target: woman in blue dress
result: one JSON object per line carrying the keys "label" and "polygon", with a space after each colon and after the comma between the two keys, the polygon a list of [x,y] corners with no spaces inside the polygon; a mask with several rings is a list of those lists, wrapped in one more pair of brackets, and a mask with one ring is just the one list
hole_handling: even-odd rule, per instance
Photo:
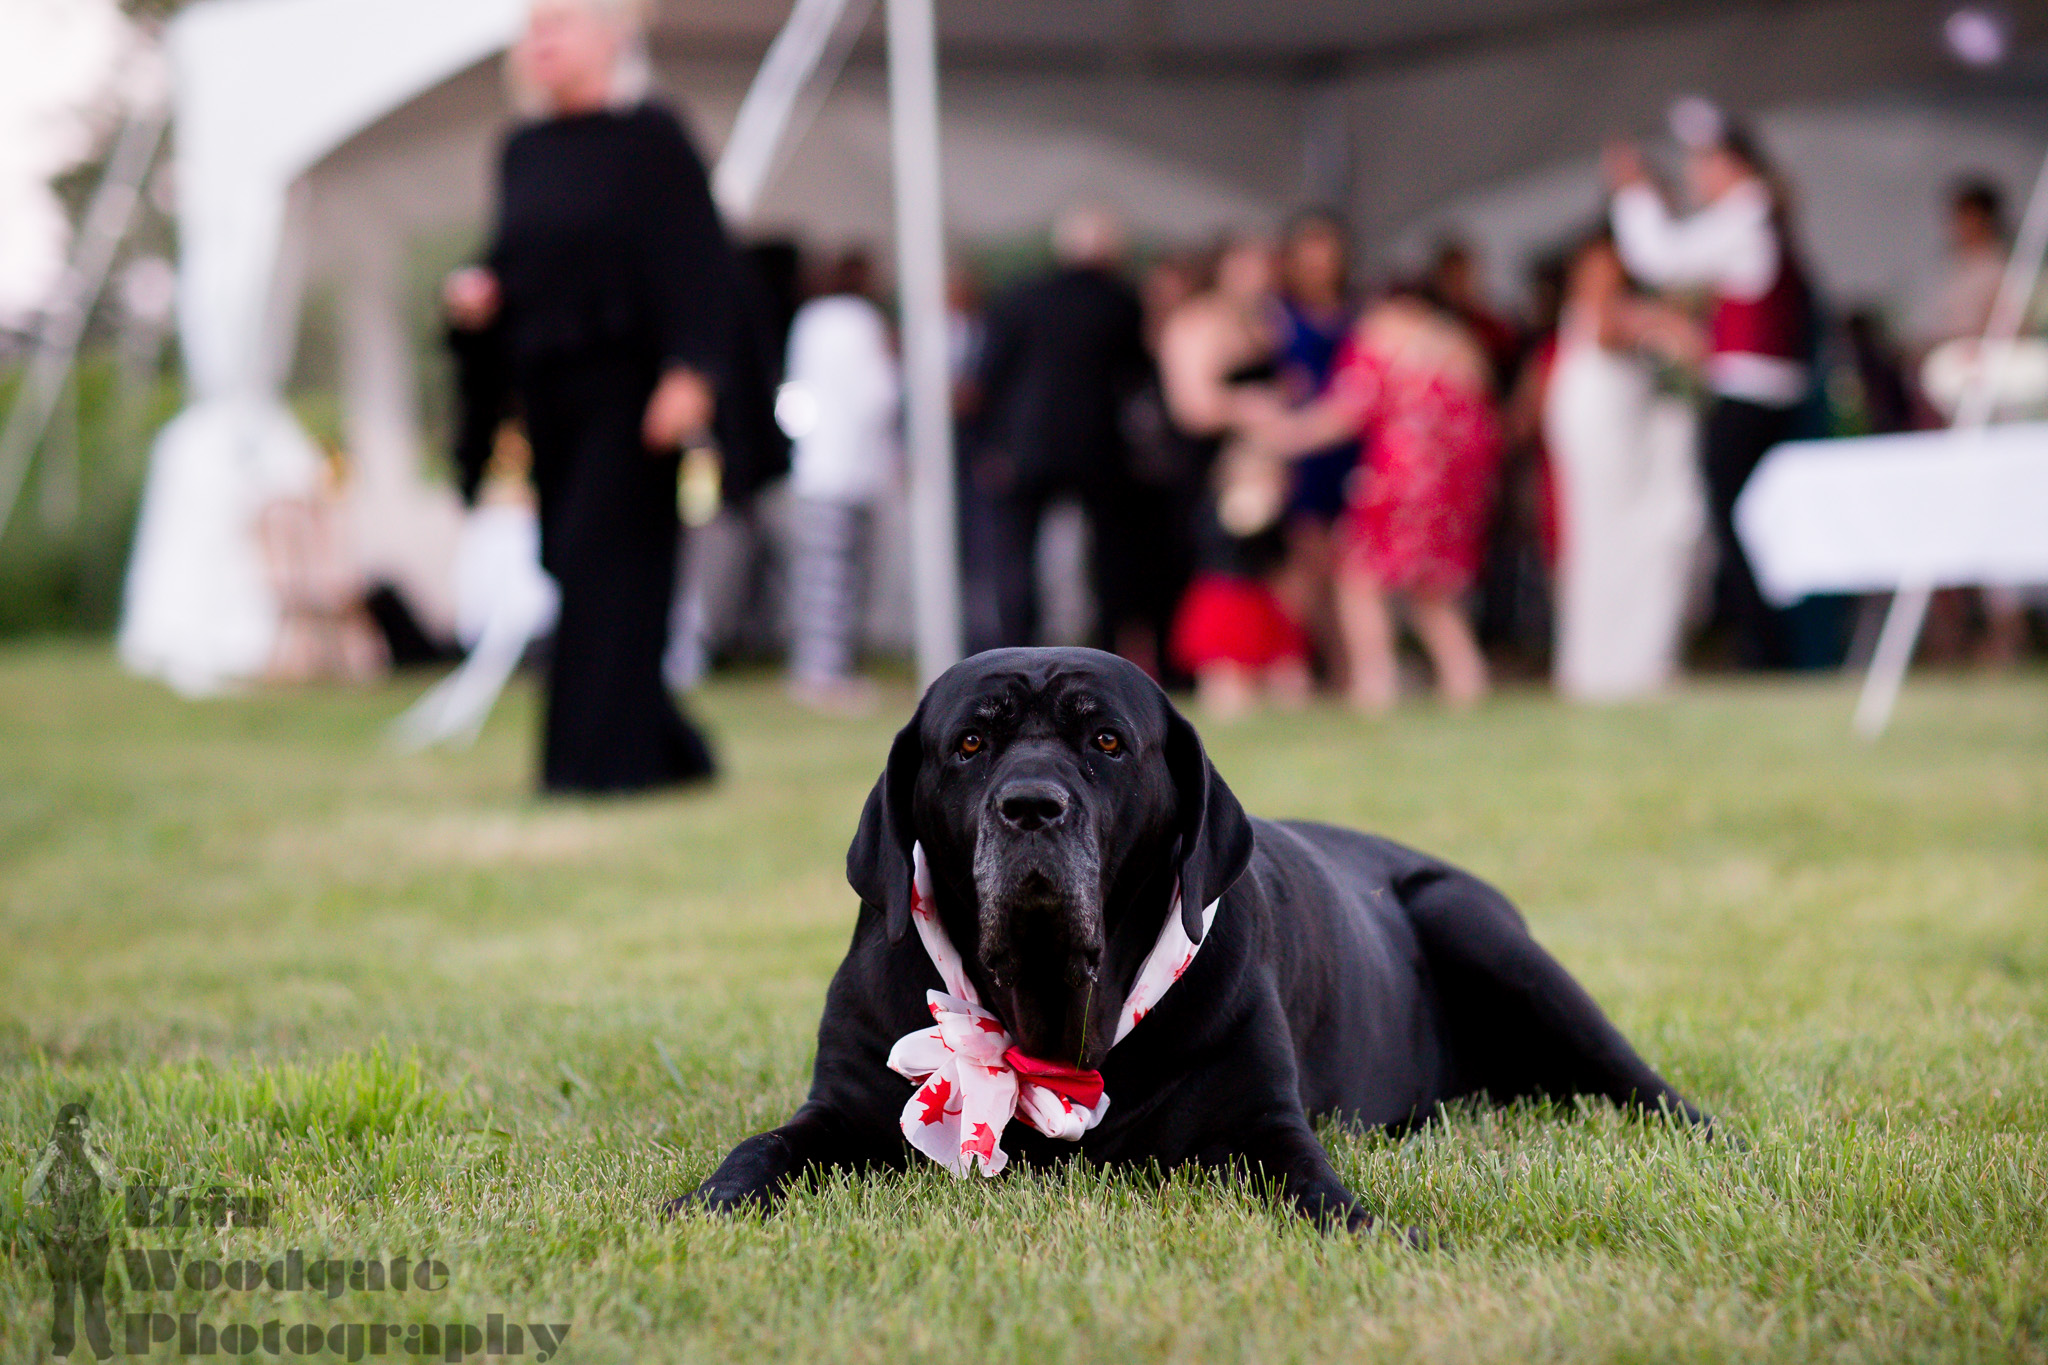
{"label": "woman in blue dress", "polygon": [[[1330,210],[1309,210],[1290,221],[1280,252],[1280,316],[1277,330],[1282,384],[1293,402],[1306,403],[1326,389],[1340,348],[1357,314],[1350,294],[1348,233],[1343,220]],[[1335,557],[1332,529],[1347,506],[1347,491],[1358,464],[1358,443],[1346,442],[1297,460],[1284,516],[1286,557],[1272,585],[1294,619],[1305,624],[1320,646],[1334,639],[1332,592]],[[1341,665],[1342,651],[1323,647],[1319,651],[1333,668]]]}

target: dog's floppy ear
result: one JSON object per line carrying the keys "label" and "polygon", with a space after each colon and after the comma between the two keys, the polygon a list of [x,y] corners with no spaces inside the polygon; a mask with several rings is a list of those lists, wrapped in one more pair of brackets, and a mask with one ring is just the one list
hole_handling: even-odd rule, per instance
{"label": "dog's floppy ear", "polygon": [[1179,872],[1183,923],[1189,938],[1199,943],[1203,933],[1202,914],[1207,905],[1223,896],[1245,871],[1253,852],[1254,834],[1245,811],[1211,764],[1193,726],[1168,702],[1167,764],[1176,792]]}
{"label": "dog's floppy ear", "polygon": [[884,770],[867,799],[858,828],[847,854],[847,880],[864,902],[883,910],[890,943],[900,942],[910,927],[913,831],[910,817],[912,794],[922,756],[921,707],[894,738]]}

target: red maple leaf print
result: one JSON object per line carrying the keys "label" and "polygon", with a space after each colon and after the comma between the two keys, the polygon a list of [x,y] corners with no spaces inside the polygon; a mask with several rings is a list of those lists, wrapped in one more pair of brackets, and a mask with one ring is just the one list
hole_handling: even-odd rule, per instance
{"label": "red maple leaf print", "polygon": [[977,1027],[983,1031],[993,1033],[1004,1033],[1004,1026],[998,1021],[992,1018],[976,1018]]}
{"label": "red maple leaf print", "polygon": [[920,1120],[921,1124],[928,1126],[937,1124],[942,1121],[952,1094],[951,1082],[942,1078],[919,1093],[918,1100],[926,1106]]}
{"label": "red maple leaf print", "polygon": [[1196,952],[1190,949],[1181,962],[1177,965],[1172,974],[1172,980],[1178,981],[1191,964]]}
{"label": "red maple leaf print", "polygon": [[941,1013],[941,1006],[936,1002],[928,1002],[928,1009],[934,1018],[938,1018]]}
{"label": "red maple leaf print", "polygon": [[1131,1021],[1134,1026],[1141,1021],[1146,1015],[1148,1011],[1142,1008],[1134,1009],[1131,1017]]}
{"label": "red maple leaf print", "polygon": [[997,1136],[987,1123],[976,1123],[973,1128],[973,1133],[970,1139],[961,1144],[962,1155],[977,1154],[986,1159],[992,1159]]}

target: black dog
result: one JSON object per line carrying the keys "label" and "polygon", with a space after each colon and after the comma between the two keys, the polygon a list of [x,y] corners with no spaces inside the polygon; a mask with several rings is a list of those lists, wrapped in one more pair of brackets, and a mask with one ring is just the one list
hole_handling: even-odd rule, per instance
{"label": "black dog", "polygon": [[[822,1167],[905,1166],[908,1081],[888,1067],[892,1044],[931,1026],[940,979],[912,916],[933,908],[978,997],[1016,1042],[1011,1057],[1052,1059],[1061,1075],[1096,1067],[1111,1103],[1077,1148],[1095,1162],[1246,1166],[1275,1181],[1307,1215],[1357,1226],[1370,1220],[1334,1172],[1310,1125],[1324,1114],[1371,1126],[1406,1127],[1456,1098],[1595,1095],[1709,1121],[1643,1061],[1495,890],[1457,869],[1379,838],[1318,824],[1251,820],[1211,766],[1192,727],[1139,669],[1100,651],[1048,649],[986,652],[942,675],[896,739],[848,854],[848,877],[863,902],[848,954],[828,989],[810,1097],[788,1124],[740,1143],[694,1197],[713,1207],[773,1199],[796,1173]],[[1201,945],[1184,975],[1111,1050],[1139,966],[1157,941],[1180,932]],[[1016,1122],[1001,1139],[1035,1165],[1072,1153],[1076,1147]],[[932,905],[913,904],[913,845],[927,856]],[[1178,886],[1182,927],[1165,924]],[[1204,938],[1201,910],[1221,901]]]}

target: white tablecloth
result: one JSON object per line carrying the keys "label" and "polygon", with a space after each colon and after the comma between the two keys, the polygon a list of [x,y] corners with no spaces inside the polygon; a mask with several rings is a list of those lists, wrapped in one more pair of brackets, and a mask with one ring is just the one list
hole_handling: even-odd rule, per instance
{"label": "white tablecloth", "polygon": [[1781,444],[1766,456],[1735,507],[1735,523],[1765,596],[1781,605],[1818,592],[1886,591],[1902,586],[2027,585],[2048,583],[2048,423],[2016,423],[1967,434],[1941,431]]}
{"label": "white tablecloth", "polygon": [[124,665],[139,674],[160,679],[187,696],[211,696],[262,676],[275,644],[281,611],[259,534],[258,518],[271,499],[308,496],[319,483],[320,456],[281,402],[224,398],[197,403],[165,425],[153,446],[127,578],[117,648]]}

